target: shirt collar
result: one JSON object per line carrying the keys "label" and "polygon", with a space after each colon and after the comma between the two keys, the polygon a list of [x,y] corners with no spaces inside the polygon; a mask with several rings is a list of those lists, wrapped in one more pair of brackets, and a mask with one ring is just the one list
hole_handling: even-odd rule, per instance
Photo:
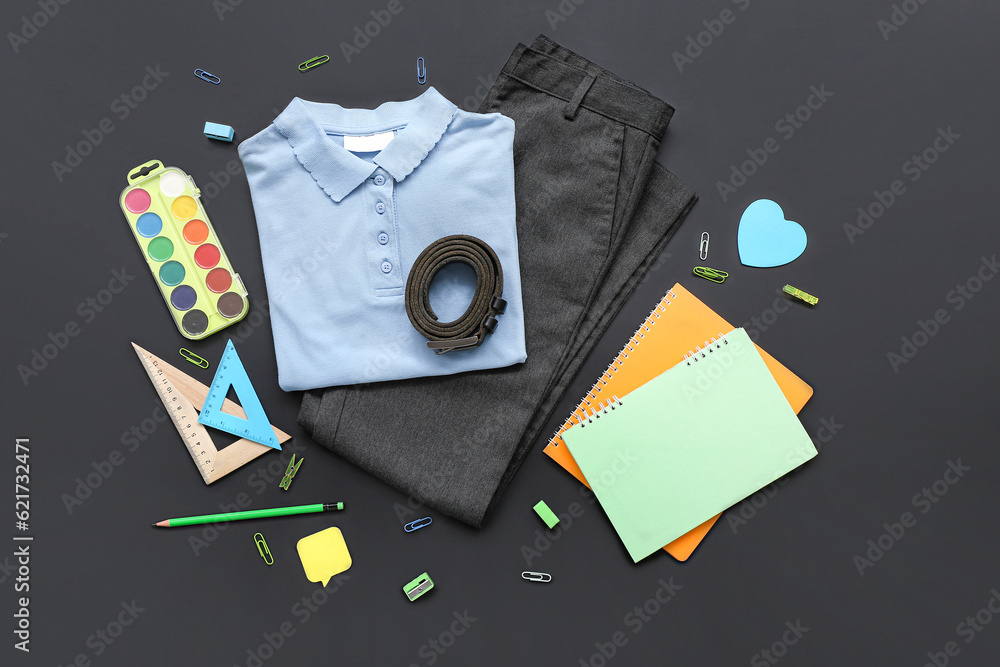
{"label": "shirt collar", "polygon": [[[286,137],[300,163],[307,169],[318,184],[335,202],[339,202],[361,184],[380,166],[397,181],[401,181],[421,163],[440,139],[457,111],[457,107],[430,86],[421,96],[409,101],[387,102],[373,110],[345,108],[335,104],[322,104],[295,98],[272,123]],[[369,162],[351,153],[328,136],[327,132],[338,134],[372,134],[394,129],[398,130],[394,139]]]}

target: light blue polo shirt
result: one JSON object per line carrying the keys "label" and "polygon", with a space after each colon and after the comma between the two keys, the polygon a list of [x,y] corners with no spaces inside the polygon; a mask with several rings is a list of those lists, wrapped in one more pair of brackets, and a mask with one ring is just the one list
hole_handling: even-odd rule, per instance
{"label": "light blue polo shirt", "polygon": [[[249,182],[258,228],[281,388],[287,391],[448,374],[509,366],[526,359],[515,215],[513,153],[514,121],[502,115],[464,112],[430,87],[419,97],[410,101],[386,103],[371,111],[294,99],[270,126],[240,144],[239,151]],[[421,251],[435,240],[454,234],[474,235],[491,246],[502,263],[505,309],[494,332],[477,348],[436,355],[409,322],[403,301],[408,270]],[[443,322],[459,318],[470,303],[476,278],[468,266],[453,263],[440,271],[430,290],[431,305]]]}

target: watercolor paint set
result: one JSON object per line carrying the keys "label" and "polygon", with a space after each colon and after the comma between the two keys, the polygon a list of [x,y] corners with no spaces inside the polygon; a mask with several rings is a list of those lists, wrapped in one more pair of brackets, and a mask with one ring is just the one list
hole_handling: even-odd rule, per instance
{"label": "watercolor paint set", "polygon": [[162,161],[154,160],[134,168],[128,175],[128,185],[120,195],[120,205],[180,333],[188,339],[196,340],[204,338],[242,319],[248,311],[247,293],[239,276],[234,270],[200,201],[200,192],[189,175],[175,167],[164,167]]}

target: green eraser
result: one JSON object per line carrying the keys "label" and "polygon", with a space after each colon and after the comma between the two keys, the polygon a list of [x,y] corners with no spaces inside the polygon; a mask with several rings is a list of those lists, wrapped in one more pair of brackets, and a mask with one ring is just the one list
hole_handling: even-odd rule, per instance
{"label": "green eraser", "polygon": [[404,586],[403,591],[409,600],[413,601],[420,597],[433,588],[434,584],[429,575],[425,572]]}
{"label": "green eraser", "polygon": [[544,501],[539,501],[533,508],[534,510],[550,529],[554,528],[560,521],[554,512],[548,507]]}
{"label": "green eraser", "polygon": [[338,502],[337,505],[337,509],[339,510],[343,510],[344,508],[344,503],[342,502]]}

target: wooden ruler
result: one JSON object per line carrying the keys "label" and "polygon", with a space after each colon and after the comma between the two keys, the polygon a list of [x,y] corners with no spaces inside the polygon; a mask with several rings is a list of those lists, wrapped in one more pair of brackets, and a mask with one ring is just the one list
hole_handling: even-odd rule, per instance
{"label": "wooden ruler", "polygon": [[[148,376],[164,405],[168,415],[175,426],[206,484],[210,484],[265,453],[275,450],[271,447],[245,439],[239,440],[221,449],[217,449],[206,427],[198,422],[198,411],[202,408],[209,391],[209,387],[189,376],[132,342],[132,344]],[[221,409],[225,412],[246,420],[246,414],[240,406],[227,398]],[[271,425],[279,444],[291,439],[290,435]]]}

